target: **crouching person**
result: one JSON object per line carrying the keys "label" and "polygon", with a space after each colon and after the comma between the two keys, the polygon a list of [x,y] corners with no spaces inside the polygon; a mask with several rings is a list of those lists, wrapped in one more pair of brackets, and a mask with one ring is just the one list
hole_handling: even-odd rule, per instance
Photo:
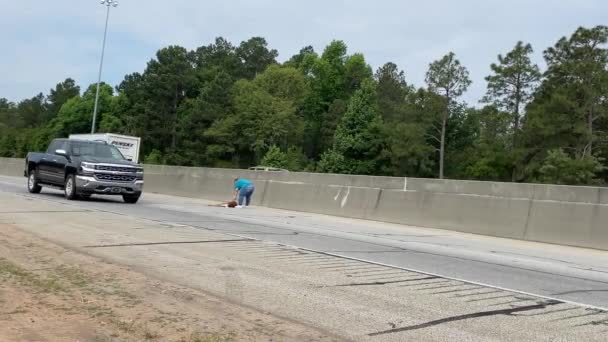
{"label": "crouching person", "polygon": [[238,207],[241,208],[243,207],[243,201],[245,206],[250,206],[252,196],[255,190],[255,186],[253,182],[243,178],[236,178],[234,181],[234,200],[236,201],[238,196]]}

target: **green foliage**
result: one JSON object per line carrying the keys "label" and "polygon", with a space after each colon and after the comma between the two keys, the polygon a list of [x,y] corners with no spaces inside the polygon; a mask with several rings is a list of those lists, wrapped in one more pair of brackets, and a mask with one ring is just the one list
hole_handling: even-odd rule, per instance
{"label": "green foliage", "polygon": [[[568,184],[592,184],[608,181],[608,170],[601,165],[608,157],[608,27],[598,26],[593,28],[579,28],[569,37],[564,37],[544,53],[547,69],[543,75],[531,61],[532,47],[521,42],[491,65],[483,108],[472,108],[459,100],[471,83],[467,71],[452,52],[430,64],[426,77],[426,88],[416,88],[406,82],[405,72],[392,62],[385,63],[373,74],[363,54],[349,52],[344,41],[332,41],[319,55],[309,45],[282,64],[277,64],[278,52],[270,48],[264,38],[256,37],[234,44],[220,37],[208,45],[190,50],[175,45],[160,49],[142,73],[128,74],[115,90],[105,83],[101,87],[97,131],[142,136],[142,155],[146,163],[235,168],[263,164],[292,170],[418,177],[443,177],[503,181],[538,181]],[[0,98],[0,157],[23,157],[27,152],[44,150],[51,139],[90,131],[95,91],[95,84],[83,91],[69,78],[57,84],[47,95],[40,94],[16,103]]]}
{"label": "green foliage", "polygon": [[352,97],[349,103],[348,108],[336,130],[332,152],[324,155],[328,159],[320,165],[333,169],[343,167],[331,164],[335,162],[343,163],[340,158],[336,158],[335,153],[344,156],[345,167],[346,173],[367,174],[375,174],[382,173],[387,163],[387,138],[378,109],[375,83],[367,79]]}
{"label": "green foliage", "polygon": [[[285,61],[285,66],[287,66],[306,71],[307,69],[307,63],[305,63],[305,59],[306,59],[308,55],[315,56],[312,58],[316,58],[316,54],[312,46],[306,46],[299,51],[299,53],[293,56],[286,62]],[[304,72],[305,75],[308,72]]]}
{"label": "green foliage", "polygon": [[262,72],[269,66],[276,63],[276,58],[278,54],[277,50],[272,49],[268,49],[266,40],[261,37],[254,37],[246,41],[242,42],[236,50],[236,54],[242,62],[241,68],[242,72],[241,76],[247,79],[252,79],[258,74]]}
{"label": "green foliage", "polygon": [[494,103],[499,109],[513,114],[513,129],[517,131],[520,124],[520,115],[522,108],[530,100],[535,87],[541,77],[540,69],[537,64],[532,64],[530,56],[533,52],[532,46],[519,41],[511,51],[504,56],[498,55],[499,64],[492,63],[491,67],[493,74],[487,77],[488,85],[487,94],[483,102]]}
{"label": "green foliage", "polygon": [[593,184],[600,182],[596,177],[598,173],[603,171],[605,168],[597,158],[588,156],[584,156],[581,158],[573,158],[564,152],[563,149],[550,150],[539,171],[540,176],[539,180],[546,183],[572,185]]}
{"label": "green foliage", "polygon": [[378,83],[378,102],[383,118],[386,122],[397,122],[405,119],[404,114],[407,97],[413,90],[407,85],[404,72],[399,70],[396,64],[389,62],[378,69],[374,77]]}
{"label": "green foliage", "polygon": [[510,181],[513,175],[513,165],[516,158],[516,152],[510,147],[511,137],[510,129],[511,125],[512,115],[506,112],[500,111],[495,105],[489,105],[480,110],[469,110],[470,117],[473,121],[478,123],[477,132],[478,137],[474,141],[472,146],[464,150],[468,156],[467,160],[464,164],[464,177],[479,180],[491,180]]}
{"label": "green foliage", "polygon": [[439,149],[440,153],[439,160],[439,178],[444,179],[444,166],[446,146],[446,135],[448,122],[456,105],[454,101],[466,91],[471,83],[468,70],[462,65],[453,52],[451,52],[438,60],[431,63],[426,75],[426,82],[431,92],[443,97],[444,107],[438,119],[437,127],[441,127],[436,130],[437,134],[433,135],[439,143]]}
{"label": "green foliage", "polygon": [[322,154],[317,166],[317,171],[323,173],[346,174],[352,173],[352,167],[347,161],[344,155],[334,150],[329,150]]}
{"label": "green foliage", "polygon": [[[234,113],[216,122],[205,134],[213,143],[206,151],[211,156],[217,156],[237,158],[240,165],[256,164],[267,150],[274,145],[286,147],[301,141],[303,126],[301,119],[296,115],[296,108],[292,101],[273,96],[252,81],[240,80],[235,85],[233,89],[233,97]],[[226,145],[222,149],[221,145]]]}
{"label": "green foliage", "polygon": [[262,157],[261,165],[271,167],[286,169],[288,168],[288,162],[286,153],[282,152],[279,147],[275,146],[270,146],[270,148],[263,158]]}
{"label": "green foliage", "polygon": [[283,152],[278,146],[274,145],[275,146],[271,146],[262,159],[260,164],[264,166],[273,167],[284,169],[291,171],[299,171],[303,170],[307,162],[306,158],[301,149],[295,146],[290,147],[287,152]]}
{"label": "green foliage", "polygon": [[[301,171],[305,170],[308,166],[309,162],[304,153],[303,152],[301,147],[294,146],[290,146],[286,154],[287,165],[287,169],[291,171]],[[308,170],[311,171],[313,170]]]}
{"label": "green foliage", "polygon": [[547,151],[561,148],[582,161],[583,156],[598,156],[605,158],[608,154],[608,147],[604,140],[607,124],[608,108],[605,95],[608,91],[608,50],[606,46],[608,39],[608,27],[600,26],[590,29],[580,28],[569,38],[562,38],[544,53],[548,68],[545,74],[545,78],[527,109],[528,114],[523,129],[522,138],[525,149],[521,162],[526,165],[525,177],[534,177],[543,163],[543,159]]}
{"label": "green foliage", "polygon": [[68,78],[62,82],[57,84],[54,89],[51,89],[47,99],[48,105],[47,103],[48,115],[46,116],[46,120],[49,120],[55,117],[59,112],[62,106],[70,99],[79,95],[80,93],[80,88],[73,79]]}
{"label": "green foliage", "polygon": [[423,124],[400,122],[399,124],[387,125],[391,155],[392,174],[395,176],[407,176],[432,177],[435,173],[435,156],[436,148],[427,142],[427,129]]}
{"label": "green foliage", "polygon": [[306,52],[300,66],[308,77],[310,88],[310,95],[305,98],[302,111],[305,121],[305,150],[308,156],[314,159],[318,158],[322,152],[330,148],[333,143],[332,139],[337,126],[345,112],[347,103],[354,91],[358,89],[363,82],[371,78],[371,69],[366,63],[364,58],[361,54],[347,55],[347,45],[341,41],[333,41],[325,49],[320,57],[311,52]]}
{"label": "green foliage", "polygon": [[[96,89],[96,85],[91,85],[85,92],[82,97],[78,96],[69,99],[61,108],[55,119],[50,122],[50,126],[56,137],[66,137],[72,134],[80,134],[90,132],[91,128]],[[98,113],[102,118],[112,111],[113,93],[112,87],[103,83],[100,87],[100,92],[98,106]]]}
{"label": "green foliage", "polygon": [[144,162],[147,164],[157,165],[164,164],[163,161],[164,160],[162,154],[159,150],[154,149],[144,158]]}
{"label": "green foliage", "polygon": [[273,96],[281,99],[290,101],[295,105],[301,105],[303,101],[308,95],[309,90],[307,82],[303,74],[296,69],[291,67],[283,67],[276,65],[271,65],[262,73],[257,76],[253,83]]}

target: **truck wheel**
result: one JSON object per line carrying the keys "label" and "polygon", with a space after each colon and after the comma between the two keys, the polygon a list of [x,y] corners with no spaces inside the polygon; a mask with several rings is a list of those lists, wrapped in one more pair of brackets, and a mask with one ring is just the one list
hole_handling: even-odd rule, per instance
{"label": "truck wheel", "polygon": [[37,173],[38,173],[37,169],[33,169],[35,170],[30,170],[28,177],[28,191],[35,194],[40,193],[42,189],[38,182],[38,178]]}
{"label": "truck wheel", "polygon": [[66,199],[71,200],[76,200],[77,198],[76,184],[75,177],[72,173],[66,177],[64,188],[64,194]]}
{"label": "truck wheel", "polygon": [[133,204],[137,203],[140,197],[139,195],[123,195],[123,199],[125,203]]}

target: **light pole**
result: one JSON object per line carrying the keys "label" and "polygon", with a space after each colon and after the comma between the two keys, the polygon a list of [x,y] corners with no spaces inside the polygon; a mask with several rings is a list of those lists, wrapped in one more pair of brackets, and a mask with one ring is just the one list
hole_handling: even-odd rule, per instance
{"label": "light pole", "polygon": [[91,132],[91,134],[95,133],[96,117],[97,116],[98,104],[100,89],[100,85],[103,65],[107,33],[109,17],[111,7],[118,7],[118,1],[114,0],[101,0],[101,4],[107,6],[106,20],[105,24],[104,35],[102,46],[101,57],[99,69],[98,79],[95,99]]}

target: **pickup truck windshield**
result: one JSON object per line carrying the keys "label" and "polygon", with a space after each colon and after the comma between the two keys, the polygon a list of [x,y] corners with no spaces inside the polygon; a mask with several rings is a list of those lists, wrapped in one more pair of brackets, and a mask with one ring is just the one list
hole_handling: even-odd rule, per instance
{"label": "pickup truck windshield", "polygon": [[84,156],[89,156],[108,159],[121,160],[125,160],[124,156],[121,153],[117,148],[111,145],[107,145],[98,143],[88,142],[70,142],[71,148],[70,154],[75,157]]}

